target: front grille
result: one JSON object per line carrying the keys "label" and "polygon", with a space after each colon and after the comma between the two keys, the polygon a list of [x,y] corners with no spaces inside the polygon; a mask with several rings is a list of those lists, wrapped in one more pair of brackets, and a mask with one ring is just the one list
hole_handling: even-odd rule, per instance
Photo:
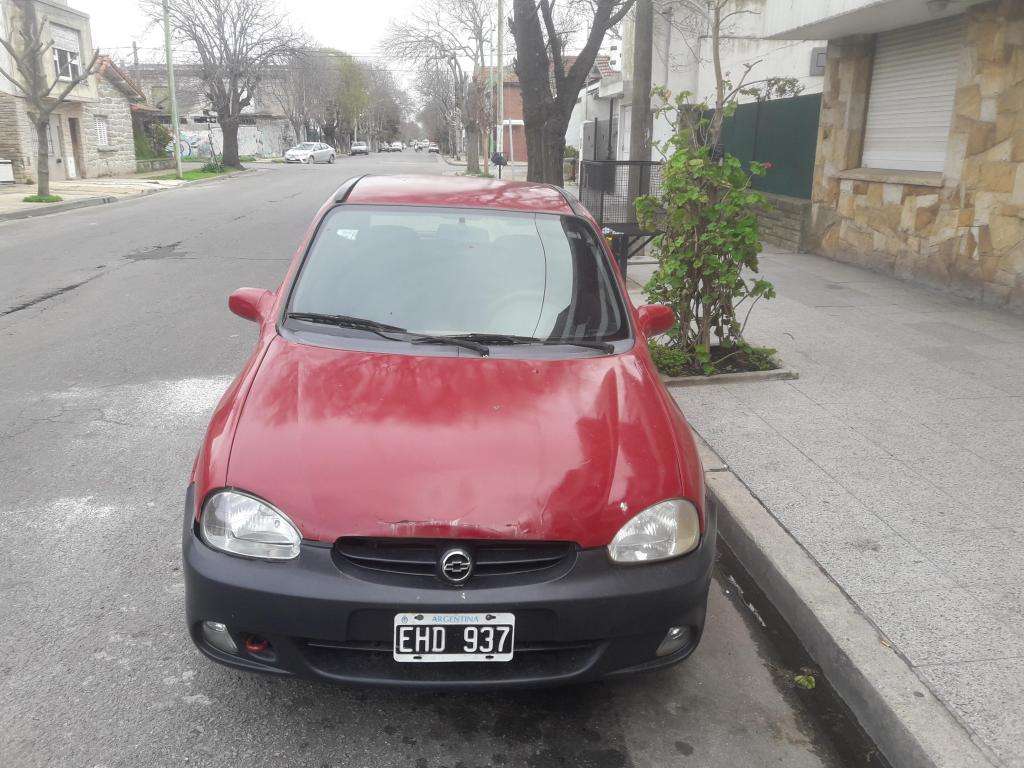
{"label": "front grille", "polygon": [[362,571],[410,576],[436,576],[440,558],[446,550],[452,547],[465,548],[474,560],[474,570],[470,582],[498,577],[552,571],[571,563],[575,558],[576,546],[568,542],[519,542],[476,540],[451,540],[347,537],[337,540],[335,547],[336,559],[353,566]]}

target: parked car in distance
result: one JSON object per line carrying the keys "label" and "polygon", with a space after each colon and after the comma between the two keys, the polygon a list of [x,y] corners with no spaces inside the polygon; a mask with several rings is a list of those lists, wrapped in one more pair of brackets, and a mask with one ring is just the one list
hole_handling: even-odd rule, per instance
{"label": "parked car in distance", "polygon": [[396,141],[397,142],[392,142],[391,147],[391,151],[397,152],[401,152],[404,150],[404,146],[402,142]]}
{"label": "parked car in distance", "polygon": [[354,141],[350,147],[350,155],[369,155],[369,150],[368,145],[362,141]]}
{"label": "parked car in distance", "polygon": [[258,325],[257,346],[212,415],[187,487],[183,536],[186,618],[191,639],[207,657],[236,669],[375,685],[488,689],[562,684],[666,667],[687,658],[701,640],[716,539],[715,511],[706,503],[702,468],[692,433],[653,364],[646,339],[671,329],[675,313],[661,305],[634,307],[597,223],[576,200],[550,185],[442,176],[366,176],[348,180],[321,208],[276,291],[241,287],[227,301],[232,312]]}
{"label": "parked car in distance", "polygon": [[437,144],[433,142],[430,142],[427,147],[429,153],[440,153],[440,150]]}
{"label": "parked car in distance", "polygon": [[308,163],[333,163],[335,159],[335,150],[327,144],[316,142],[303,142],[291,148],[284,153],[285,162]]}

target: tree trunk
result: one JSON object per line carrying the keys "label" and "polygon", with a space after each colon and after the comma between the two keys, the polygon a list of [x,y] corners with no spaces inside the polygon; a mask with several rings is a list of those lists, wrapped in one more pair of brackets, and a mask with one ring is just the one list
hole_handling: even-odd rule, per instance
{"label": "tree trunk", "polygon": [[222,160],[222,164],[226,166],[240,168],[238,148],[238,133],[239,123],[236,119],[231,118],[220,122],[223,137]]}
{"label": "tree trunk", "polygon": [[528,116],[524,119],[528,159],[527,179],[532,182],[547,183],[559,186],[564,185],[563,166],[563,159],[565,147],[565,134],[568,124],[568,116],[562,116],[556,108],[551,113]]}
{"label": "tree trunk", "polygon": [[47,115],[46,119],[35,123],[37,143],[37,194],[42,197],[50,195],[50,184],[48,134],[49,116]]}
{"label": "tree trunk", "polygon": [[465,123],[465,136],[467,171],[468,174],[480,174],[479,157],[479,131],[478,126],[474,123]]}

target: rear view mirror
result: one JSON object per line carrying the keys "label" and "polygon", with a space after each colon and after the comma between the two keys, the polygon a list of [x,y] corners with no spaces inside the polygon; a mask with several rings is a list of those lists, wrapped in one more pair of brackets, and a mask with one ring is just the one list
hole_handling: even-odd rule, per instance
{"label": "rear view mirror", "polygon": [[669,306],[653,304],[639,307],[637,311],[638,323],[642,332],[648,337],[658,335],[666,332],[674,326],[676,321],[674,312]]}
{"label": "rear view mirror", "polygon": [[262,322],[265,318],[264,314],[270,306],[270,301],[273,295],[269,290],[247,287],[236,289],[229,297],[228,302],[229,309],[235,314],[245,319],[256,322]]}

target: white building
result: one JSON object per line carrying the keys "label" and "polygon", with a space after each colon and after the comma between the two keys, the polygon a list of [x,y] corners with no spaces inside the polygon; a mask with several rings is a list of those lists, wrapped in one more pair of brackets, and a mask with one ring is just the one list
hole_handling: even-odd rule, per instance
{"label": "white building", "polygon": [[[747,82],[762,81],[771,77],[795,78],[805,94],[821,93],[825,62],[825,42],[820,40],[775,40],[768,37],[779,28],[797,26],[808,13],[809,6],[818,6],[826,0],[734,0],[724,9],[723,14],[735,13],[723,26],[720,44],[722,67],[726,77],[736,84],[748,69]],[[687,90],[696,101],[714,101],[715,79],[708,23],[681,0],[655,0],[651,85],[665,87],[674,95]],[[624,87],[619,109],[617,159],[628,159],[633,50],[634,46],[633,22],[631,17],[626,23],[623,34],[622,72]],[[671,133],[671,126],[663,119],[654,125],[653,137],[655,141],[664,141]]]}

